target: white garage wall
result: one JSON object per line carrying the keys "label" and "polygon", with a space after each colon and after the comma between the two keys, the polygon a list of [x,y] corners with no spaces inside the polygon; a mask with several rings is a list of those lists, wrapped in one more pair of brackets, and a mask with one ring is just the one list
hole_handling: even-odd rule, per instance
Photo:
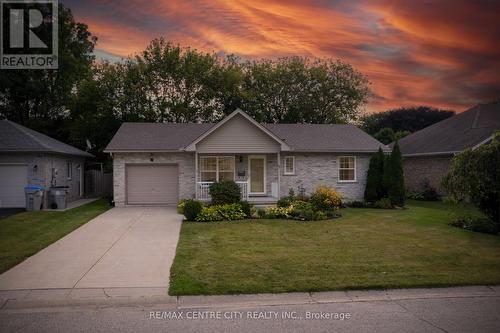
{"label": "white garage wall", "polygon": [[[38,153],[2,153],[0,156],[0,164],[12,164],[25,164],[27,167],[27,174],[26,185],[36,185],[43,186],[47,188],[51,186],[51,171],[52,167],[58,169],[58,174],[56,178],[56,186],[69,186],[68,194],[69,193],[68,201],[72,201],[80,198],[78,190],[77,165],[81,165],[83,171],[85,159],[81,157],[50,154]],[[66,161],[71,161],[73,170],[72,179],[67,179],[66,174]],[[35,164],[38,168],[34,168]]]}

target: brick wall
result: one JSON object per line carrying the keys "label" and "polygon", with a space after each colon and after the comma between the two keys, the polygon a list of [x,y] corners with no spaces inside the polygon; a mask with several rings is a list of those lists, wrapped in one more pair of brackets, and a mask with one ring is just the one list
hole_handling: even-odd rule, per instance
{"label": "brick wall", "polygon": [[[281,183],[280,190],[282,196],[286,196],[292,187],[297,195],[299,185],[304,187],[307,194],[313,192],[318,185],[325,185],[339,190],[343,195],[346,201],[359,200],[363,200],[366,183],[366,177],[369,164],[370,155],[366,154],[360,155],[356,155],[356,182],[342,183],[338,181],[338,156],[352,156],[355,154],[310,153],[312,154],[293,154],[281,153],[282,160],[280,173]],[[295,156],[295,175],[284,175],[284,158],[287,156]]]}
{"label": "brick wall", "polygon": [[408,191],[412,192],[421,190],[423,181],[426,181],[441,194],[445,193],[441,186],[441,179],[447,174],[451,164],[452,156],[450,155],[445,156],[425,156],[405,157],[403,160],[403,164],[405,180],[405,185]]}

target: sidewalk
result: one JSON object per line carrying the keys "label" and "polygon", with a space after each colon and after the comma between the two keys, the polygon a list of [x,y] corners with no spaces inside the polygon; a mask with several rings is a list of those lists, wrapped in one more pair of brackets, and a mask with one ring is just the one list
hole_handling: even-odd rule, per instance
{"label": "sidewalk", "polygon": [[342,291],[299,293],[231,295],[201,296],[168,296],[166,288],[92,288],[58,289],[10,290],[0,290],[0,310],[6,310],[47,307],[90,306],[129,306],[133,305],[158,306],[175,309],[204,308],[240,308],[260,306],[294,305],[340,303],[407,300],[418,299],[471,298],[500,297],[500,286],[466,286],[464,287],[407,289]]}

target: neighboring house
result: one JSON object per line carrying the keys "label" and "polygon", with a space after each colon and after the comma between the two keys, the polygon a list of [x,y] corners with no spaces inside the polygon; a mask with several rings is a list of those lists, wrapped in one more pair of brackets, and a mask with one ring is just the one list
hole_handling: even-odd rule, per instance
{"label": "neighboring house", "polygon": [[447,173],[450,167],[453,156],[467,149],[474,149],[491,141],[495,131],[500,131],[500,103],[492,103],[488,104],[480,104],[468,110],[411,134],[400,140],[399,144],[402,152],[406,187],[408,191],[419,191],[426,182],[440,193],[444,193],[441,184],[441,180]]}
{"label": "neighboring house", "polygon": [[243,198],[253,203],[262,205],[275,203],[279,197],[287,195],[290,189],[298,192],[311,193],[319,185],[327,185],[339,190],[347,200],[359,200],[363,198],[370,155],[378,150],[382,144],[358,128],[352,125],[302,124],[260,124],[239,109],[218,123],[214,124],[172,123],[124,123],[104,151],[112,154],[114,175],[114,199],[116,205],[176,204],[180,198],[196,198],[200,200],[209,200],[209,186],[213,181],[234,180],[240,186]]}
{"label": "neighboring house", "polygon": [[[25,207],[25,201],[24,186],[29,185],[39,185],[47,189],[52,186],[68,186],[68,201],[72,201],[82,197],[84,193],[84,168],[85,158],[94,157],[92,155],[35,131],[8,120],[0,120],[0,208],[13,207]],[[47,195],[45,195],[44,207],[47,207]]]}

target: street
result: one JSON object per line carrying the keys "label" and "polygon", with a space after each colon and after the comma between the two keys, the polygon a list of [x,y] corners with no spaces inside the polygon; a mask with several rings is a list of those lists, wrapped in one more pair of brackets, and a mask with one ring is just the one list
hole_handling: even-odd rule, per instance
{"label": "street", "polygon": [[5,305],[0,312],[0,332],[108,332],[112,331],[129,332],[256,332],[390,332],[500,332],[500,296],[495,288],[490,294],[479,289],[489,287],[466,287],[459,288],[425,289],[414,291],[381,291],[353,292],[349,299],[342,297],[342,293],[316,293],[315,303],[291,304],[286,303],[301,303],[302,296],[273,298],[250,301],[253,296],[233,296],[227,301],[225,296],[186,297],[186,301],[151,302],[129,301],[110,303],[84,303],[53,306],[49,303],[28,303]]}

